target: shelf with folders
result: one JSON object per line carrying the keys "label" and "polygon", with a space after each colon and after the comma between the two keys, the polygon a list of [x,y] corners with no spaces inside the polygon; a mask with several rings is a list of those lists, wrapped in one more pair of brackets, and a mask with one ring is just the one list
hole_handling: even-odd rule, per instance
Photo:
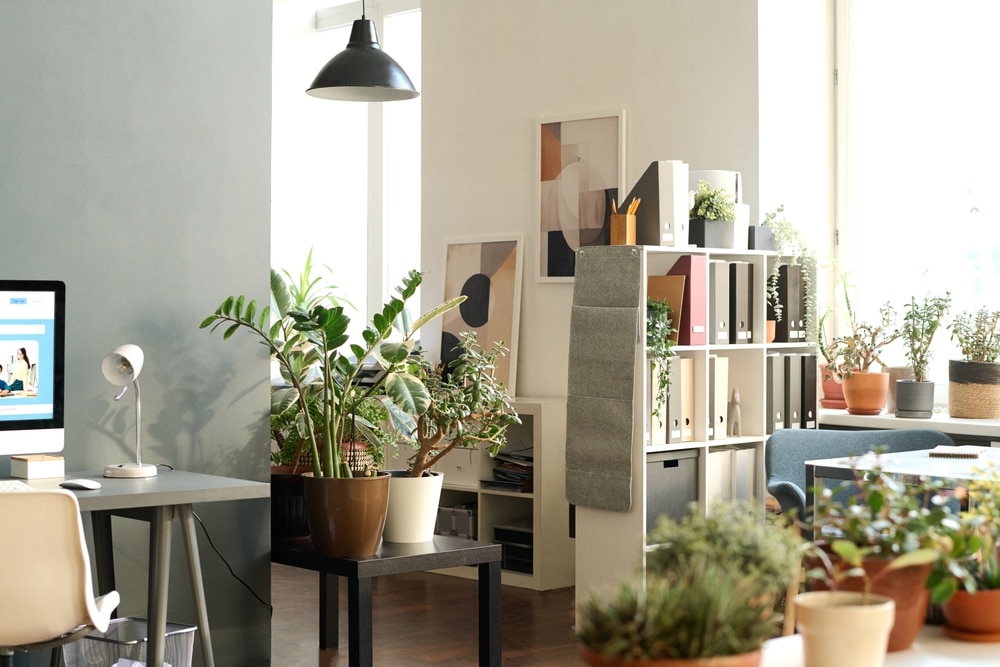
{"label": "shelf with folders", "polygon": [[[766,341],[766,280],[774,252],[653,246],[593,247],[578,255],[571,326],[567,432],[567,496],[576,506],[577,590],[611,583],[615,577],[644,567],[645,533],[660,511],[679,516],[693,502],[705,513],[718,500],[752,499],[763,513],[764,491],[763,453],[768,433],[768,354],[777,352],[798,362],[812,349],[806,343],[770,345]],[[649,295],[672,290],[674,302],[667,298],[677,319],[678,337],[671,363],[671,389],[662,425],[653,418],[654,374],[645,349],[645,304]],[[663,276],[683,278],[683,286],[668,285]]]}

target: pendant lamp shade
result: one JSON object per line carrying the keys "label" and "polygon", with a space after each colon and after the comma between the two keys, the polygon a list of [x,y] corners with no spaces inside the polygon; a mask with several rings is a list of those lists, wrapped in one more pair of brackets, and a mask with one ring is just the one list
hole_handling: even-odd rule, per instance
{"label": "pendant lamp shade", "polygon": [[349,42],[344,50],[332,58],[321,70],[307,92],[311,96],[336,100],[377,102],[410,99],[419,95],[407,74],[394,59],[384,52],[378,42],[374,21],[363,18],[354,21]]}

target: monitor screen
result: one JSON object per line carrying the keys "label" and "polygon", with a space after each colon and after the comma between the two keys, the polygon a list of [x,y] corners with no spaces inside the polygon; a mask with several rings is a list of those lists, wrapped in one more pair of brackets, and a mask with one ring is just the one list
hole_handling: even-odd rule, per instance
{"label": "monitor screen", "polygon": [[65,329],[65,284],[57,281],[23,280],[0,280],[0,455],[61,452],[64,442],[64,351]]}

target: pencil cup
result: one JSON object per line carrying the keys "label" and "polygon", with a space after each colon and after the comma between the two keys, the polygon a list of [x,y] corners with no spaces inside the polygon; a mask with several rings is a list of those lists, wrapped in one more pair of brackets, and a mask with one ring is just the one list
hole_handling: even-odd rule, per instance
{"label": "pencil cup", "polygon": [[633,214],[612,214],[611,219],[611,245],[635,245],[636,241],[636,216]]}

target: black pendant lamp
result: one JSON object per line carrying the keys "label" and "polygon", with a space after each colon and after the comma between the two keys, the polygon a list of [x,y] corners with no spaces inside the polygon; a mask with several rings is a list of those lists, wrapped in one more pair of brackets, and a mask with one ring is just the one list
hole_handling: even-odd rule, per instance
{"label": "black pendant lamp", "polygon": [[346,48],[327,62],[306,92],[311,96],[336,100],[378,102],[411,99],[419,95],[408,76],[395,60],[383,51],[379,43],[374,22],[365,18],[364,7],[362,2],[362,18],[354,21],[349,41]]}

